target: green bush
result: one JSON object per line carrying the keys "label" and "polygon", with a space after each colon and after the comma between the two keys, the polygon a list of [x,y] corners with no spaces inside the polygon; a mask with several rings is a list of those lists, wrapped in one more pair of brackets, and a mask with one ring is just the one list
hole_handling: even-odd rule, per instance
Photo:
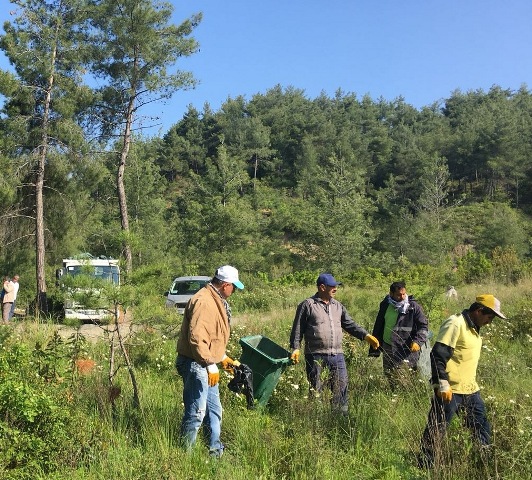
{"label": "green bush", "polygon": [[84,420],[76,411],[72,412],[69,400],[72,396],[73,384],[67,381],[72,371],[72,355],[83,353],[83,342],[73,340],[65,343],[60,340],[56,333],[46,342],[36,341],[33,349],[26,343],[4,328],[0,339],[0,472],[5,472],[3,478],[37,478],[36,472],[47,473],[79,461],[90,449],[91,439],[87,438],[88,430],[80,427]]}
{"label": "green bush", "polygon": [[68,412],[57,405],[54,400],[40,389],[36,389],[23,381],[15,379],[5,379],[0,386],[0,409],[1,423],[3,432],[0,451],[2,468],[6,470],[17,468],[33,468],[37,467],[46,472],[58,467],[61,463],[62,452],[67,448],[70,440]]}
{"label": "green bush", "polygon": [[514,338],[520,339],[526,343],[530,343],[532,340],[532,310],[531,306],[532,296],[528,294],[522,297],[518,304],[514,306],[514,313],[511,319],[512,320],[507,323],[512,332]]}
{"label": "green bush", "polygon": [[351,273],[347,276],[345,281],[350,283],[352,285],[356,285],[361,288],[368,288],[381,285],[387,283],[386,277],[380,269],[373,267],[368,266],[364,266]]}
{"label": "green bush", "polygon": [[457,263],[458,272],[459,276],[464,283],[480,283],[491,278],[493,267],[488,257],[484,253],[469,252],[459,259]]}
{"label": "green bush", "polygon": [[524,277],[524,271],[520,260],[513,246],[508,247],[504,247],[497,246],[492,253],[493,276],[506,284],[514,284]]}
{"label": "green bush", "polygon": [[0,464],[2,470],[23,469],[31,470],[37,468],[48,472],[61,464],[62,453],[70,442],[69,412],[59,406],[39,375],[39,368],[35,368],[33,352],[19,345],[3,341],[0,355],[0,424],[2,432],[0,443]]}

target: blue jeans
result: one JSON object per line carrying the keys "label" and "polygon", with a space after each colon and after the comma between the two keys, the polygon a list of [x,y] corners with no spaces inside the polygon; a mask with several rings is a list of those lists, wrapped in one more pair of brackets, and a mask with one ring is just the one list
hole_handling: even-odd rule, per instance
{"label": "blue jeans", "polygon": [[435,453],[440,447],[442,438],[448,425],[451,421],[455,414],[464,414],[464,423],[471,431],[475,439],[482,445],[489,445],[491,442],[491,428],[486,415],[485,405],[478,391],[472,394],[461,394],[453,393],[451,402],[446,403],[435,394],[431,402],[431,408],[429,412],[427,425],[423,434],[421,449],[424,460],[428,466],[433,465]]}
{"label": "blue jeans", "polygon": [[209,450],[213,455],[221,456],[224,447],[220,440],[222,413],[218,384],[212,387],[208,387],[208,376],[207,369],[190,358],[179,355],[176,360],[176,368],[183,381],[183,391],[184,413],[181,425],[181,435],[186,448],[190,449],[195,443],[199,429],[203,424],[204,432],[209,444]]}
{"label": "blue jeans", "polygon": [[329,369],[329,374],[325,384],[332,392],[332,404],[333,408],[337,408],[343,412],[347,412],[348,408],[348,377],[344,354],[340,353],[335,355],[321,354],[305,354],[306,373],[311,389],[319,393],[323,390],[324,384],[321,377],[323,368]]}

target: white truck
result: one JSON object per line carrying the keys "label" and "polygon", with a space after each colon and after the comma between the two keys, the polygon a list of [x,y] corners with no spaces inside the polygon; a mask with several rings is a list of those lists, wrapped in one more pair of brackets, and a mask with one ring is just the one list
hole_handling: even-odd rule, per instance
{"label": "white truck", "polygon": [[[62,264],[62,268],[56,270],[56,276],[57,284],[63,287],[65,296],[64,305],[64,314],[66,319],[76,319],[89,322],[99,322],[107,318],[112,317],[113,307],[106,304],[108,303],[98,289],[82,287],[75,287],[64,285],[75,283],[75,277],[82,276],[89,280],[94,280],[109,281],[116,285],[120,285],[120,275],[119,260],[108,258],[104,256],[94,257],[89,254],[83,254],[78,257],[63,259]],[[92,298],[91,305],[83,306],[77,298],[82,297],[84,293]],[[72,278],[72,282],[65,282],[64,278]]]}

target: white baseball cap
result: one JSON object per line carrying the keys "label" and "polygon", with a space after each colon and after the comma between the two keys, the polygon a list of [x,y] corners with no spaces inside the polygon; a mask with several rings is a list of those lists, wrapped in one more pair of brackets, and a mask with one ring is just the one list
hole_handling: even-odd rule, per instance
{"label": "white baseball cap", "polygon": [[229,265],[224,266],[220,267],[216,270],[214,277],[224,282],[231,283],[237,288],[241,290],[244,289],[244,284],[239,281],[239,276],[238,271],[236,268]]}

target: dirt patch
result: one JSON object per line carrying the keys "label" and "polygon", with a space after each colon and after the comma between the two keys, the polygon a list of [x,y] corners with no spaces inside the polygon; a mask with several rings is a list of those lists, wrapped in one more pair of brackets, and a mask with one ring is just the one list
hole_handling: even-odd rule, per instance
{"label": "dirt patch", "polygon": [[[69,338],[76,333],[84,336],[86,340],[94,343],[102,340],[109,341],[114,333],[115,326],[113,325],[84,324],[76,328],[63,325],[56,325],[58,334],[64,339]],[[119,324],[120,333],[124,339],[130,336],[140,328],[138,325],[134,325],[129,322]]]}

